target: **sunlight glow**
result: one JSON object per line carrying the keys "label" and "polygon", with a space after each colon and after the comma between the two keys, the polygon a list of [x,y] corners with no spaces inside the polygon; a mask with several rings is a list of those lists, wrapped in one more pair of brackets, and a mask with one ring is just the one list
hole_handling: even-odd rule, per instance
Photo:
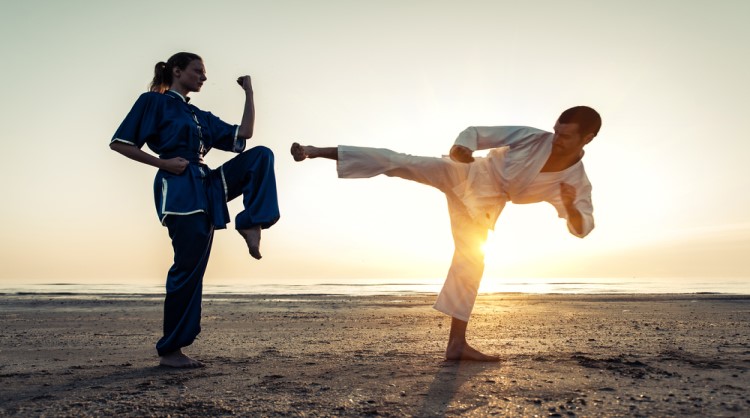
{"label": "sunlight glow", "polygon": [[[602,132],[587,148],[584,163],[591,182],[596,228],[584,239],[573,237],[550,204],[507,205],[483,248],[486,260],[485,283],[515,277],[683,277],[687,275],[750,277],[749,248],[750,179],[746,169],[750,146],[744,127],[750,108],[747,2],[641,2],[496,2],[369,2],[326,1],[311,7],[291,7],[285,2],[238,2],[231,11],[226,2],[202,3],[184,0],[178,9],[165,2],[81,2],[82,7],[69,8],[59,1],[7,2],[0,16],[7,83],[0,106],[5,142],[3,172],[8,180],[0,185],[3,240],[0,244],[0,280],[47,282],[49,276],[68,281],[162,283],[173,256],[168,235],[155,216],[152,186],[155,169],[123,158],[108,149],[109,139],[138,96],[146,90],[156,62],[181,49],[202,54],[208,69],[208,83],[190,101],[230,123],[240,122],[244,97],[234,80],[243,73],[253,76],[257,117],[255,133],[249,144],[273,149],[282,219],[263,235],[263,261],[252,262],[233,224],[216,234],[206,278],[208,284],[237,277],[251,284],[276,279],[305,280],[336,278],[444,277],[452,259],[453,245],[445,196],[428,186],[385,177],[351,180],[337,179],[335,162],[318,160],[295,163],[288,153],[292,141],[321,146],[351,145],[387,148],[416,155],[439,156],[447,153],[458,133],[468,126],[523,125],[549,130],[562,109],[583,104],[594,106],[603,116]],[[183,31],[163,22],[194,22],[196,6],[205,14],[200,31]],[[233,156],[216,149],[205,158],[213,169]],[[51,97],[46,78],[54,62],[54,97],[65,97],[64,107]],[[586,24],[565,25],[560,15],[586,17]],[[240,210],[240,198],[229,205],[232,217]],[[117,51],[117,63],[101,59]],[[149,31],[131,31],[135,22]]]}

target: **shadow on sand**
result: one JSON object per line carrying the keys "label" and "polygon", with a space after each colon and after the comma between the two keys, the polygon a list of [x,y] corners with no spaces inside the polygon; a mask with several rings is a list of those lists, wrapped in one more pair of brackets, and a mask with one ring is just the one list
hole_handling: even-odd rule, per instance
{"label": "shadow on sand", "polygon": [[454,361],[443,361],[440,370],[431,383],[423,405],[417,416],[424,417],[445,416],[450,405],[459,400],[450,413],[462,415],[468,413],[475,409],[483,406],[486,402],[477,402],[473,396],[472,401],[462,404],[457,396],[462,386],[474,377],[487,371],[499,369],[503,363],[489,362],[476,362],[466,361],[462,362]]}

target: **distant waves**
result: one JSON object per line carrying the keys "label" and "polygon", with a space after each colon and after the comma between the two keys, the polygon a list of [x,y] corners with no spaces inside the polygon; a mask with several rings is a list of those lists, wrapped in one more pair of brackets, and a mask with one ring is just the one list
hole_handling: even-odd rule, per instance
{"label": "distant waves", "polygon": [[[480,293],[582,294],[750,294],[750,280],[739,278],[536,278],[488,278],[483,279]],[[235,280],[219,283],[204,284],[204,294],[258,294],[281,295],[374,295],[432,293],[439,293],[443,279],[343,279],[314,281],[310,279],[301,280],[285,279],[252,282]],[[10,284],[0,283],[0,294],[32,295],[37,294],[64,295],[164,295],[164,284],[98,284],[55,282],[38,284]]]}

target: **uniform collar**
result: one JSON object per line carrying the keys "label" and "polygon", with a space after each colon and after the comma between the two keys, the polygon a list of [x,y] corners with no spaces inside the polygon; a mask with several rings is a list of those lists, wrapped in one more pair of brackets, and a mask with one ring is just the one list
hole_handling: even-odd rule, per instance
{"label": "uniform collar", "polygon": [[172,90],[168,90],[163,94],[166,94],[174,98],[178,98],[182,100],[183,102],[188,103],[189,103],[190,99],[189,97],[184,96],[177,92]]}

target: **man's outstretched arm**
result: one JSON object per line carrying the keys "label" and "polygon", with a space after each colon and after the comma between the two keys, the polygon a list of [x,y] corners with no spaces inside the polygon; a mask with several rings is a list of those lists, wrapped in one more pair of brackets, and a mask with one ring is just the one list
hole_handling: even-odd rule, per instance
{"label": "man's outstretched arm", "polygon": [[454,146],[459,146],[474,151],[508,146],[512,148],[530,142],[536,141],[551,133],[534,128],[519,126],[472,126],[467,128],[459,134],[454,143]]}

